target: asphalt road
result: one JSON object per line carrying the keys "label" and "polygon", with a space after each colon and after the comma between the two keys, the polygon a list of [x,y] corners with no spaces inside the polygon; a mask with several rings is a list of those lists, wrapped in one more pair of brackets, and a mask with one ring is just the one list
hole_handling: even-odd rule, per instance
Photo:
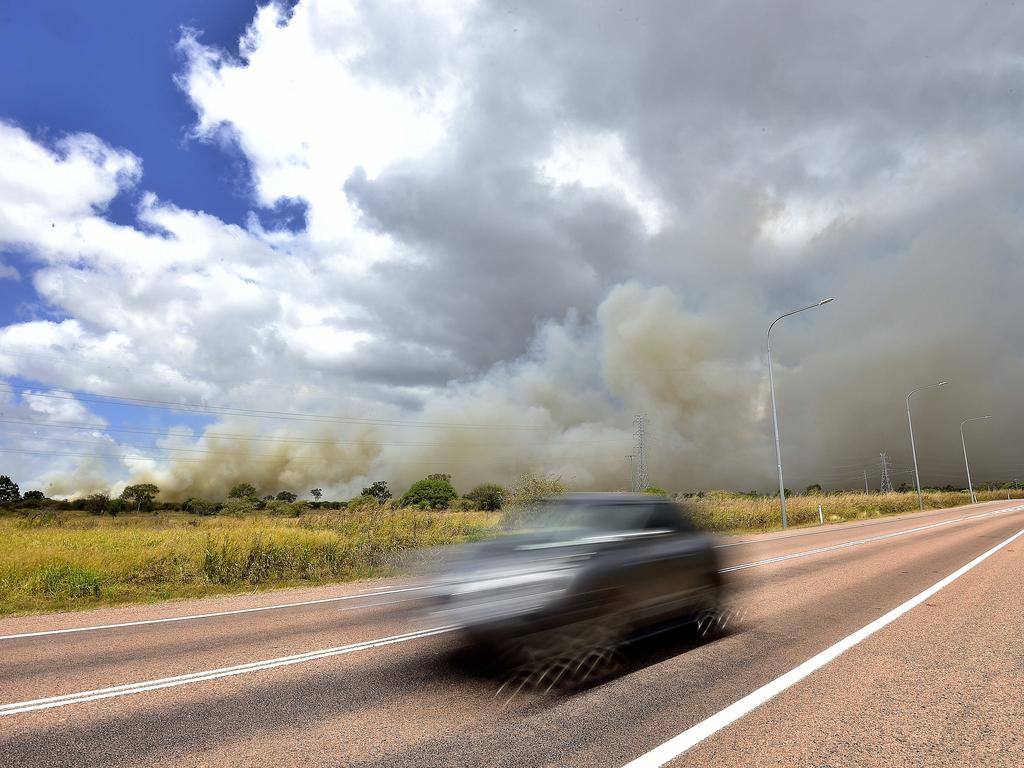
{"label": "asphalt road", "polygon": [[458,636],[416,614],[416,584],[374,582],[0,621],[0,765],[547,766],[893,766],[1024,765],[1024,611],[1024,534],[1024,511],[1019,502],[995,502],[950,510],[725,541],[720,551],[733,588],[732,605],[740,619],[726,635],[701,643],[679,632],[642,644],[614,677],[574,694],[524,689],[511,698],[460,651]]}

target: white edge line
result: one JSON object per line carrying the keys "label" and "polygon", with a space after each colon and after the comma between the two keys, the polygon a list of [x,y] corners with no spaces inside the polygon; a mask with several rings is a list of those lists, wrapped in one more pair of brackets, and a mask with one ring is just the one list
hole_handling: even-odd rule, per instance
{"label": "white edge line", "polygon": [[761,687],[722,710],[627,764],[624,768],[654,768],[664,765],[715,733],[740,719],[755,709],[794,685],[876,632],[888,625],[939,591],[1024,534],[1022,529],[925,590],[864,627],[817,654],[790,671]]}
{"label": "white edge line", "polygon": [[75,704],[195,683],[252,672],[256,672],[389,645],[428,637],[452,631],[456,625],[446,625],[393,636],[299,654],[176,676],[38,699],[0,705],[0,717]]}
{"label": "white edge line", "polygon": [[[853,520],[831,523],[826,527],[812,525],[795,528],[793,533],[767,538],[741,538],[736,541],[725,541],[714,544],[713,548],[722,549],[740,546],[747,546],[768,542],[785,541],[797,538],[856,530],[868,527],[897,524],[906,521],[913,522],[920,519],[950,512],[961,507],[930,509],[924,512],[901,512],[875,519],[873,518],[853,524]],[[1008,510],[988,510],[961,518],[967,519]],[[994,505],[1001,502],[997,501],[980,502],[976,505],[964,505],[968,508],[984,505]],[[750,534],[756,536],[763,534]]]}
{"label": "white edge line", "polygon": [[425,586],[411,586],[384,591],[378,587],[378,591],[289,603],[199,614],[151,619],[128,622],[27,632],[0,636],[0,641],[42,636],[157,624],[250,613],[358,599],[425,589]]}
{"label": "white edge line", "polygon": [[866,538],[784,555],[722,568],[718,573],[727,573],[786,561],[861,545],[896,537],[980,517],[986,517],[1009,512],[1024,510],[1024,504],[1019,506],[970,515],[894,532]]}

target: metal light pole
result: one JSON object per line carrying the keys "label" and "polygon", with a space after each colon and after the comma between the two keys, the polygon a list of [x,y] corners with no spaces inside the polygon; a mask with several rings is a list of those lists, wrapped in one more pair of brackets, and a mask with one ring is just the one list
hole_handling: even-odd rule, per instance
{"label": "metal light pole", "polygon": [[786,313],[778,317],[769,325],[767,333],[767,355],[772,405],[775,442],[778,474],[782,524],[783,528],[788,527],[788,521],[787,514],[779,433],[771,357],[771,329],[781,319],[831,302],[834,298],[830,297],[818,302]]}
{"label": "metal light pole", "polygon": [[965,441],[963,428],[966,423],[973,421],[991,419],[991,414],[986,416],[971,418],[961,421],[960,426],[960,430],[968,482],[971,503],[976,503],[976,498],[974,494],[970,473]]}
{"label": "metal light pole", "polygon": [[946,384],[946,381],[942,381],[935,384],[929,385],[915,389],[908,393],[906,397],[908,421],[910,432],[914,470],[915,482],[919,503],[919,509],[923,511],[923,499],[921,489],[916,453],[911,414],[910,403],[911,396],[917,392],[931,388],[940,387]]}

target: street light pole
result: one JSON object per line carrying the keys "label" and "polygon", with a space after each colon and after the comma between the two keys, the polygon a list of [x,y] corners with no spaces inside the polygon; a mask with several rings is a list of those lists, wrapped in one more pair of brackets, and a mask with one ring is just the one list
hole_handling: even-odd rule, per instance
{"label": "street light pole", "polygon": [[973,491],[973,487],[971,479],[963,429],[965,424],[971,421],[990,419],[991,415],[986,416],[971,418],[961,421],[960,426],[961,438],[969,489],[969,495],[972,503],[976,503],[976,498]]}
{"label": "street light pole", "polygon": [[916,453],[916,448],[914,438],[910,405],[911,396],[917,392],[931,388],[940,387],[946,384],[946,381],[942,381],[935,384],[929,385],[915,389],[908,393],[906,398],[908,421],[910,432],[914,470],[915,482],[919,503],[919,509],[923,511],[923,499],[922,495]]}
{"label": "street light pole", "polygon": [[833,301],[832,296],[818,302],[786,313],[776,318],[769,326],[767,332],[767,359],[768,365],[773,416],[774,432],[778,474],[782,527],[787,528],[788,524],[779,433],[771,354],[771,330],[775,324],[784,318],[804,311],[818,307]]}

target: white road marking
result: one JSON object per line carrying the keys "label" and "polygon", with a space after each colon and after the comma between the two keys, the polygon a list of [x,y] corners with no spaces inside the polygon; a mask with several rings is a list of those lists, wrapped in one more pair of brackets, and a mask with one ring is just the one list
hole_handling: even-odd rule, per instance
{"label": "white road marking", "polygon": [[336,597],[232,610],[119,623],[27,632],[0,636],[0,641],[51,635],[55,635],[117,628],[186,621],[207,618],[259,612],[366,598],[375,598],[381,595],[400,593],[425,589],[424,585],[390,589],[385,591],[381,587],[376,591]]}
{"label": "white road marking", "polygon": [[968,572],[985,560],[1023,535],[1022,529],[925,590],[879,618],[804,662],[792,670],[761,687],[724,709],[627,764],[624,768],[655,768],[664,765],[715,733],[740,719],[755,709],[794,685],[876,632],[888,625]]}
{"label": "white road marking", "polygon": [[960,517],[881,535],[798,552],[732,566],[721,569],[718,573],[727,573],[750,568],[758,567],[842,549],[848,548],[930,529],[975,518],[992,516],[1003,513],[1024,510],[1024,504],[1018,506]]}
{"label": "white road marking", "polygon": [[[924,512],[902,513],[889,517],[884,517],[880,519],[873,519],[855,524],[850,521],[838,523],[831,523],[826,527],[815,526],[799,528],[793,533],[766,538],[745,538],[734,541],[721,542],[714,545],[714,549],[722,549],[740,546],[745,546],[782,541],[798,538],[842,532],[883,525],[891,525],[937,515],[950,513],[950,508],[929,510]],[[1000,503],[997,501],[979,502],[976,506],[971,504],[965,505],[967,508]]]}
{"label": "white road marking", "polygon": [[446,625],[398,635],[289,656],[281,657],[181,675],[26,701],[0,705],[0,717],[98,700],[202,682],[215,679],[271,669],[395,644],[442,634],[456,629],[454,625]]}

